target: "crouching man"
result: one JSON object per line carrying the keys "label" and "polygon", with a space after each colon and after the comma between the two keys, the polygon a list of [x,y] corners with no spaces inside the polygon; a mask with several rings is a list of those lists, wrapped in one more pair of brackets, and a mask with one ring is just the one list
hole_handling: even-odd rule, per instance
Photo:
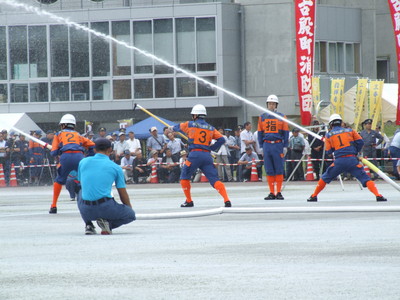
{"label": "crouching man", "polygon": [[[101,229],[101,234],[105,235],[112,234],[112,230],[122,225],[130,223],[136,219],[135,214],[132,208],[126,189],[124,177],[121,167],[109,159],[109,156],[113,150],[110,140],[99,138],[95,142],[95,148],[96,152],[95,156],[85,158],[80,161],[78,169],[78,179],[81,184],[81,190],[78,196],[78,207],[81,214],[82,218],[86,225],[85,230],[86,235],[96,234],[95,228],[92,221],[96,220],[98,225]],[[122,204],[116,202],[112,195],[112,185],[114,181]]]}

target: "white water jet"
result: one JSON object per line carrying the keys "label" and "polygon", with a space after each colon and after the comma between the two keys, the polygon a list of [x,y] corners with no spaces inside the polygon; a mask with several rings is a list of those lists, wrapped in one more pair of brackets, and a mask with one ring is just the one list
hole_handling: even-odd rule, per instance
{"label": "white water jet", "polygon": [[249,100],[204,79],[188,71],[170,63],[148,52],[119,40],[111,36],[99,32],[63,17],[61,17],[47,11],[22,3],[17,2],[14,0],[0,0],[0,4],[2,3],[15,8],[21,8],[28,12],[34,13],[40,16],[47,17],[59,23],[82,30],[97,36],[107,41],[111,41],[127,48],[138,52],[147,57],[157,61],[184,74],[216,89],[262,111],[266,112],[283,121],[291,125],[300,129],[314,137],[322,141],[322,137],[314,132],[307,129],[296,123],[284,118],[278,114],[252,102]]}

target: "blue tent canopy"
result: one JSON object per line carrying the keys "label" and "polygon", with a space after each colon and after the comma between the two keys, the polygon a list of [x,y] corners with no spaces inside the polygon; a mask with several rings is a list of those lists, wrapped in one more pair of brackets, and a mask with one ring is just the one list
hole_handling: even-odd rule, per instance
{"label": "blue tent canopy", "polygon": [[[154,118],[153,117],[149,117],[149,118],[143,120],[137,123],[126,128],[126,133],[130,132],[128,131],[133,131],[135,134],[135,138],[140,139],[146,139],[151,136],[150,135],[150,131],[149,133],[150,128],[154,126],[157,127],[158,133],[161,134],[163,133],[163,128],[166,126]],[[161,117],[157,117],[160,119],[165,122],[171,126],[173,126],[177,124],[172,122],[168,120]]]}

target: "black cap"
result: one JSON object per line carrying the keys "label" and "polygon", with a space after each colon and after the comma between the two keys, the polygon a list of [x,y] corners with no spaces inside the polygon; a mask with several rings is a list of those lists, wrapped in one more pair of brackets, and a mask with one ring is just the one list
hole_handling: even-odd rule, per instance
{"label": "black cap", "polygon": [[253,150],[252,149],[251,147],[245,147],[245,151],[249,150]]}
{"label": "black cap", "polygon": [[111,143],[108,139],[104,138],[99,138],[95,140],[95,149],[98,150],[103,151],[107,149],[112,147]]}
{"label": "black cap", "polygon": [[126,155],[130,154],[130,151],[129,150],[125,150],[124,153]]}
{"label": "black cap", "polygon": [[101,127],[100,126],[99,131],[106,131],[106,128],[105,127]]}
{"label": "black cap", "polygon": [[364,120],[363,124],[368,124],[368,123],[372,124],[372,119],[367,119],[365,120]]}
{"label": "black cap", "polygon": [[300,129],[296,128],[294,128],[293,127],[292,132],[300,132]]}

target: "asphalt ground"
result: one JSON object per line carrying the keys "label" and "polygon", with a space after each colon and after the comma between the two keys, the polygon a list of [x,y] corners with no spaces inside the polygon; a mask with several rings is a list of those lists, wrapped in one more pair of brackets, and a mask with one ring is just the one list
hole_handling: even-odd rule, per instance
{"label": "asphalt ground", "polygon": [[[400,299],[400,289],[400,204],[398,191],[382,181],[377,181],[378,189],[390,200],[386,203],[377,203],[368,189],[361,190],[356,182],[345,182],[345,192],[337,181],[332,183],[320,194],[318,203],[307,203],[306,200],[315,187],[315,182],[290,182],[283,192],[285,201],[266,201],[262,199],[268,194],[266,183],[230,183],[226,185],[234,208],[245,207],[254,209],[263,208],[264,213],[225,213],[193,218],[145,220],[146,216],[159,216],[167,213],[209,210],[223,206],[223,200],[208,183],[193,184],[192,192],[195,208],[179,208],[184,199],[179,184],[155,184],[129,185],[127,188],[139,220],[115,230],[111,236],[84,236],[84,226],[75,203],[70,201],[67,191],[63,190],[59,202],[57,215],[48,215],[52,194],[52,187],[0,188],[0,299],[305,299]],[[328,212],[312,212],[316,208],[326,208]],[[287,208],[291,213],[271,211]],[[371,212],[356,212],[357,209],[369,209]],[[337,208],[348,212],[335,212]],[[387,207],[387,212],[378,211]]]}

